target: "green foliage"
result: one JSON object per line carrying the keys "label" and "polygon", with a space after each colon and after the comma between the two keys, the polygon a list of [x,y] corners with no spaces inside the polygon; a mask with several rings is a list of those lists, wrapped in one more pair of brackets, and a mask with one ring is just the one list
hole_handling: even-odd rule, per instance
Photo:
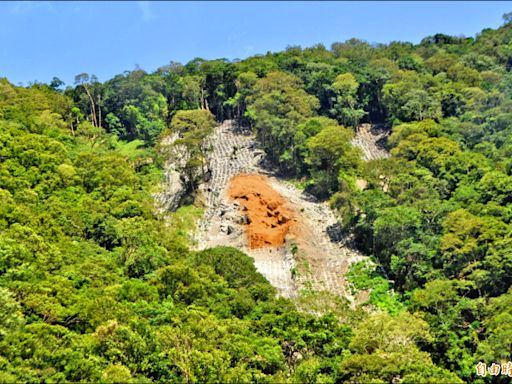
{"label": "green foliage", "polygon": [[341,124],[355,127],[366,113],[363,109],[356,109],[356,94],[359,84],[353,74],[349,73],[345,73],[337,76],[331,87],[335,95],[333,98],[333,108],[331,112],[338,120]]}
{"label": "green foliage", "polygon": [[[344,382],[476,382],[475,363],[510,360],[512,259],[511,221],[512,129],[511,23],[508,13],[501,28],[483,30],[475,39],[435,34],[416,44],[396,42],[374,46],[357,39],[306,48],[295,47],[239,61],[195,59],[185,65],[172,62],[151,74],[138,69],[101,83],[92,74],[78,74],[75,86],[60,92],[61,80],[19,88],[0,78],[0,354],[0,382]],[[161,161],[153,147],[163,135],[175,135],[174,152],[191,193],[208,171],[206,139],[217,122],[229,118],[253,129],[267,154],[267,162],[286,176],[297,178],[305,189],[327,199],[342,217],[342,225],[354,234],[354,243],[378,262],[378,268],[356,263],[347,275],[355,289],[368,290],[375,314],[351,310],[346,302],[329,308],[326,297],[304,297],[300,313],[289,300],[274,298],[275,291],[255,269],[250,258],[236,250],[223,247],[191,253],[189,236],[202,210],[191,206],[181,207],[166,224],[154,214],[151,194],[161,176]],[[352,128],[363,122],[379,124],[392,131],[387,143],[392,157],[361,164],[358,152],[351,146]]]}
{"label": "green foliage", "polygon": [[366,304],[370,304],[382,310],[394,315],[406,310],[404,306],[400,301],[399,296],[391,290],[389,281],[377,273],[376,267],[368,262],[362,261],[352,265],[347,275],[348,280],[354,289],[355,292],[363,290],[369,291],[369,299]]}
{"label": "green foliage", "polygon": [[173,142],[172,146],[174,150],[173,155],[174,159],[178,165],[177,170],[185,176],[190,191],[194,191],[201,178],[204,179],[204,175],[208,167],[206,154],[209,149],[206,142],[206,138],[211,134],[216,123],[214,117],[209,111],[203,110],[184,110],[176,113],[172,120],[170,128],[171,134],[176,135],[177,139]]}
{"label": "green foliage", "polygon": [[342,173],[353,173],[359,162],[359,151],[352,148],[350,141],[352,137],[352,132],[341,126],[330,126],[324,128],[314,136],[310,137],[306,142],[307,153],[305,161],[311,168],[313,189],[315,194],[321,196],[327,196],[335,192],[339,189],[338,182],[338,176]]}
{"label": "green foliage", "polygon": [[296,159],[293,141],[296,131],[295,126],[311,116],[318,107],[318,100],[313,96],[307,94],[301,87],[302,83],[296,76],[281,72],[271,72],[255,83],[253,94],[247,98],[248,103],[247,112],[249,116],[253,116],[255,129],[258,137],[271,159],[283,170],[288,170],[296,168]]}
{"label": "green foliage", "polygon": [[[61,127],[58,119],[33,132],[20,121],[2,119],[0,190],[0,224],[2,231],[0,242],[0,361],[2,381],[45,382],[59,381],[120,382],[230,382],[234,380],[270,382],[286,378],[297,362],[290,357],[297,351],[330,358],[347,342],[347,329],[332,318],[319,318],[298,313],[290,302],[276,299],[274,289],[256,270],[251,259],[237,250],[224,247],[190,253],[187,238],[202,210],[194,207],[182,207],[173,216],[168,226],[153,214],[150,193],[155,174],[153,151],[142,147],[142,141],[124,142],[88,122],[79,122],[86,128],[69,131]],[[214,119],[205,111],[176,113],[174,127],[184,136],[192,132],[202,135],[211,128]],[[50,124],[57,124],[57,135]]]}
{"label": "green foliage", "polygon": [[204,209],[190,205],[188,206],[183,206],[179,207],[176,211],[172,213],[170,219],[172,223],[172,235],[176,241],[180,243],[185,247],[191,242],[190,235],[194,233],[196,228],[196,223],[202,216],[204,212]]}
{"label": "green foliage", "polygon": [[340,375],[342,380],[362,380],[366,382],[390,382],[397,374],[406,382],[428,382],[433,381],[443,383],[463,383],[453,372],[435,366],[427,353],[420,351],[416,343],[428,342],[431,338],[428,329],[428,324],[419,318],[406,312],[402,313],[394,317],[385,313],[370,317],[356,328],[354,337],[350,344],[351,354],[344,359],[340,366]]}

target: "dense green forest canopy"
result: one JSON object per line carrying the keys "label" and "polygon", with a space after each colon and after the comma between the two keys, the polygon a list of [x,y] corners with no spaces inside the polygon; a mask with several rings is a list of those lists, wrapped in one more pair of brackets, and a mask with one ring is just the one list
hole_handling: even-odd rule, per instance
{"label": "dense green forest canopy", "polygon": [[[76,86],[65,88],[57,77],[51,83],[17,87],[0,78],[0,382],[319,382],[402,383],[508,382],[508,375],[476,377],[476,363],[499,364],[512,360],[512,158],[512,25],[508,16],[499,30],[485,29],[473,39],[436,34],[414,44],[399,42],[377,45],[354,39],[327,47],[292,48],[239,61],[195,59],[184,65],[172,62],[151,74],[139,69],[121,74],[103,83],[86,73],[76,76]],[[164,159],[158,145],[162,137],[175,134],[191,154],[183,171],[188,172],[191,192],[202,179],[191,175],[206,164],[204,141],[216,122],[231,118],[253,129],[275,168],[288,177],[302,180],[308,191],[330,202],[344,228],[354,234],[358,247],[373,258],[374,264],[355,264],[348,276],[355,289],[370,289],[368,305],[353,309],[341,298],[309,291],[297,302],[276,298],[274,290],[256,270],[250,258],[235,249],[220,247],[199,252],[191,251],[184,232],[190,230],[191,207],[184,206],[174,214],[171,228],[155,212],[152,197],[161,179]],[[389,129],[390,158],[363,162],[350,140],[359,123],[377,124]],[[356,179],[366,180],[364,189],[357,187]]]}

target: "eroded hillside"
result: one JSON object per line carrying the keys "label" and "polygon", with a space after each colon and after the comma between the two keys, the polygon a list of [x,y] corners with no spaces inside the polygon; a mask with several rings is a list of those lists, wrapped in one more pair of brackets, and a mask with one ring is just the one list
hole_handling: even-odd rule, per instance
{"label": "eroded hillside", "polygon": [[210,155],[211,179],[202,186],[202,199],[206,207],[205,215],[199,224],[195,239],[197,249],[203,249],[219,245],[227,245],[239,248],[252,257],[256,267],[278,290],[281,296],[297,297],[301,289],[312,289],[316,291],[329,291],[354,301],[344,277],[351,263],[361,260],[363,256],[350,246],[339,228],[337,219],[325,202],[319,202],[312,196],[303,192],[260,167],[259,163],[263,154],[250,132],[238,129],[232,121],[226,121],[216,129],[211,139],[212,151]]}

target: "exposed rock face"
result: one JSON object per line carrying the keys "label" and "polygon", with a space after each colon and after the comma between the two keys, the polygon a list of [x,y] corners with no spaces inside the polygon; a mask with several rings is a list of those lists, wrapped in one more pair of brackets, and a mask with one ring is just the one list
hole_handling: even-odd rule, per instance
{"label": "exposed rock face", "polygon": [[[251,133],[246,130],[238,130],[231,121],[225,121],[215,132],[211,139],[212,150],[209,156],[211,179],[200,187],[206,210],[195,235],[195,249],[201,249],[222,245],[236,247],[252,257],[258,271],[285,297],[296,297],[301,289],[312,289],[318,291],[327,291],[353,300],[344,277],[351,263],[360,260],[364,257],[348,245],[349,240],[338,228],[337,219],[326,203],[320,203],[314,197],[271,175],[260,164],[263,154]],[[240,180],[243,174],[257,175],[258,182],[245,180],[243,188],[230,188],[230,182]],[[261,225],[255,228],[250,225],[259,220]],[[260,180],[265,180],[265,187],[261,186]],[[252,209],[256,215],[250,213]]]}
{"label": "exposed rock face", "polygon": [[177,171],[169,169],[165,174],[165,183],[164,185],[165,191],[160,193],[156,194],[160,213],[168,211],[174,212],[179,206],[180,202],[185,194],[186,189],[181,179],[180,175]]}
{"label": "exposed rock face", "polygon": [[[351,263],[361,260],[365,257],[350,247],[350,239],[343,231],[336,217],[326,203],[318,202],[315,197],[299,190],[273,175],[262,164],[264,153],[249,130],[237,128],[233,121],[224,121],[207,141],[211,149],[207,161],[209,169],[204,171],[204,182],[198,187],[196,199],[205,206],[205,214],[192,238],[194,248],[201,249],[222,245],[236,247],[252,257],[256,267],[284,297],[296,297],[301,289],[312,289],[318,291],[328,291],[354,301],[344,277]],[[155,195],[160,212],[176,210],[187,192],[185,177],[178,172],[186,158],[186,154],[179,155],[180,148],[173,145],[178,136],[166,138],[162,145],[169,153],[166,169],[163,191]],[[365,160],[389,156],[381,146],[379,140],[384,140],[388,132],[382,132],[376,135],[371,126],[362,126],[353,143],[363,149]]]}
{"label": "exposed rock face", "polygon": [[[242,173],[252,173],[259,172],[258,164],[263,154],[262,150],[258,152],[256,140],[247,129],[237,129],[235,122],[226,119],[215,131],[209,141],[212,150],[208,155],[208,161],[211,171],[210,179],[199,187],[199,193],[206,209],[204,217],[199,225],[197,238],[199,249],[220,244],[214,239],[221,223],[234,216],[238,216],[237,206],[227,200],[225,192],[232,177]],[[219,213],[224,212],[230,212],[224,217]]]}
{"label": "exposed rock face", "polygon": [[387,129],[369,124],[362,124],[357,127],[355,136],[352,141],[352,145],[361,149],[363,153],[363,160],[371,160],[385,158],[389,157],[389,153],[385,147],[385,143],[389,134]]}
{"label": "exposed rock face", "polygon": [[161,187],[162,191],[154,195],[156,202],[158,212],[161,213],[170,211],[173,212],[179,207],[181,201],[185,195],[187,189],[182,175],[178,171],[179,167],[183,165],[186,160],[185,156],[180,156],[180,148],[175,147],[173,144],[178,139],[178,135],[172,135],[163,139],[161,143],[161,150],[164,152],[167,159],[164,166],[164,181]]}

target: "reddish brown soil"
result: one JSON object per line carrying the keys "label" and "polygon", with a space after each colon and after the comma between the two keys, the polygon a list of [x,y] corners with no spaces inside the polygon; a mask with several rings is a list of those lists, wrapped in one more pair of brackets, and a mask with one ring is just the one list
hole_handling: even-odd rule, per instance
{"label": "reddish brown soil", "polygon": [[285,243],[285,239],[295,221],[292,210],[286,207],[284,198],[271,187],[264,176],[245,174],[232,177],[228,191],[229,197],[239,202],[246,217],[246,222],[245,229],[249,247],[253,249],[272,246],[279,246]]}

